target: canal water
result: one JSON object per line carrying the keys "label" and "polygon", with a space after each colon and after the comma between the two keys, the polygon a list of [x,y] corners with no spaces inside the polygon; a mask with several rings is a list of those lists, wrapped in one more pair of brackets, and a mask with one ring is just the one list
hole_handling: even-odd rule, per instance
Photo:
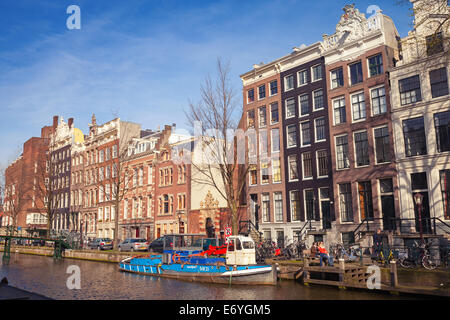
{"label": "canal water", "polygon": [[[139,300],[160,300],[164,299],[179,300],[296,300],[315,300],[330,299],[335,300],[400,299],[411,298],[403,296],[398,297],[383,293],[347,290],[341,290],[331,287],[304,286],[291,280],[281,280],[277,286],[234,286],[196,283],[120,272],[116,264],[67,259],[56,261],[49,257],[27,255],[12,253],[10,263],[6,265],[0,265],[0,279],[7,277],[10,285],[26,290],[41,294],[54,299],[69,300],[120,300],[124,299]],[[68,289],[66,283],[72,273],[67,273],[68,269],[72,264],[80,267],[81,279],[81,289]]]}

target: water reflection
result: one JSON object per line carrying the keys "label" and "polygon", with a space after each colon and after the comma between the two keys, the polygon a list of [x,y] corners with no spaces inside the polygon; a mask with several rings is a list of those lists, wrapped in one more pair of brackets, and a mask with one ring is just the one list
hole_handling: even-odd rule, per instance
{"label": "water reflection", "polygon": [[[60,261],[55,261],[49,257],[14,254],[11,257],[10,265],[0,265],[0,278],[6,276],[11,285],[27,290],[42,294],[55,299],[82,299],[86,300],[127,299],[150,299],[154,300],[169,299],[182,300],[186,299],[193,300],[276,300],[347,299],[397,299],[406,297],[397,297],[385,294],[346,290],[339,290],[335,288],[313,287],[307,287],[293,281],[284,280],[279,282],[277,286],[234,286],[196,283],[127,273],[118,271],[117,265],[104,263],[67,259]],[[81,290],[69,290],[66,285],[66,281],[71,274],[66,273],[69,265],[77,265],[81,271]]]}

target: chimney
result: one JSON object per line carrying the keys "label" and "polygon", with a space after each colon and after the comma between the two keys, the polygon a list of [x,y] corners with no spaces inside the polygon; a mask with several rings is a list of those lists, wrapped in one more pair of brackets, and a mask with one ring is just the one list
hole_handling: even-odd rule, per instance
{"label": "chimney", "polygon": [[58,125],[58,121],[59,117],[58,116],[54,116],[53,119],[53,130],[55,130]]}
{"label": "chimney", "polygon": [[69,117],[68,122],[69,129],[71,129],[73,124],[74,118],[70,118]]}

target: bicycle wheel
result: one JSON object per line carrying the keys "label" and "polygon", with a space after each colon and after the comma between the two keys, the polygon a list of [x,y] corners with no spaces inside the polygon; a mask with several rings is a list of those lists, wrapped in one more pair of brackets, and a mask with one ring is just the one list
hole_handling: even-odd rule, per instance
{"label": "bicycle wheel", "polygon": [[411,268],[413,267],[413,263],[409,260],[407,259],[409,258],[401,258],[403,259],[399,259],[399,262],[402,267],[407,268]]}
{"label": "bicycle wheel", "polygon": [[423,267],[429,270],[433,270],[433,269],[437,268],[437,263],[434,262],[429,255],[424,255],[422,258],[422,263]]}

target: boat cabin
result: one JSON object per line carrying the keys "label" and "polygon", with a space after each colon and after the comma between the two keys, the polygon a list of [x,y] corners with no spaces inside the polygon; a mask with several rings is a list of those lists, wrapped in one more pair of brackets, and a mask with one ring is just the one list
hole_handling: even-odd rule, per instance
{"label": "boat cabin", "polygon": [[236,236],[229,236],[226,255],[226,265],[252,265],[256,264],[256,260],[255,245],[253,239],[249,237],[240,235]]}

